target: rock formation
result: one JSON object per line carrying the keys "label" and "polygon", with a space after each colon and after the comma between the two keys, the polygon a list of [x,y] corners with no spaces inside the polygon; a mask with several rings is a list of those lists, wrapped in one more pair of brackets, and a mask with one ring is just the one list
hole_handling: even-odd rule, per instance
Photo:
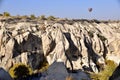
{"label": "rock formation", "polygon": [[89,71],[97,73],[105,66],[105,60],[112,60],[117,63],[119,63],[120,61],[120,22],[118,21],[107,21],[85,20],[71,20],[49,21],[29,20],[24,21],[21,19],[11,19],[7,18],[5,19],[1,19],[0,22],[0,67],[2,67],[7,70],[15,64],[18,63],[22,63],[30,65],[34,70],[39,68],[44,59],[44,57],[46,57],[48,62],[50,65],[56,61],[59,62],[63,62],[65,66],[71,70],[78,70],[80,69],[84,71]]}

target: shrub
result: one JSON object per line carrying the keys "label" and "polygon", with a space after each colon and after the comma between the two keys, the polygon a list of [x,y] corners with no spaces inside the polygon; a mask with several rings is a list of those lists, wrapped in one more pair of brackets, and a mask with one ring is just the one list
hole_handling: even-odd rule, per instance
{"label": "shrub", "polygon": [[9,17],[10,15],[10,13],[6,12],[5,12],[2,14],[6,17]]}
{"label": "shrub", "polygon": [[96,35],[103,41],[107,40],[105,37],[99,34]]}
{"label": "shrub", "polygon": [[19,64],[15,64],[11,69],[10,67],[9,74],[10,74],[12,78],[16,78],[17,79],[27,77],[27,76],[32,74],[32,69],[27,65],[25,65],[21,63]]}
{"label": "shrub", "polygon": [[88,34],[92,39],[94,35],[92,34],[95,32],[91,31],[88,31]]}
{"label": "shrub", "polygon": [[110,60],[107,60],[106,63],[106,65],[103,71],[102,71],[97,74],[91,74],[91,78],[94,80],[109,80],[109,78],[112,74],[117,66],[117,64]]}
{"label": "shrub", "polygon": [[95,19],[92,20],[96,23],[99,24],[102,22]]}
{"label": "shrub", "polygon": [[36,18],[34,14],[31,14],[30,17],[31,19],[35,19]]}
{"label": "shrub", "polygon": [[54,16],[50,16],[46,19],[54,21],[56,18]]}
{"label": "shrub", "polygon": [[26,15],[21,16],[22,19],[27,19],[29,17]]}
{"label": "shrub", "polygon": [[46,20],[46,19],[45,15],[41,15],[40,18],[40,20]]}

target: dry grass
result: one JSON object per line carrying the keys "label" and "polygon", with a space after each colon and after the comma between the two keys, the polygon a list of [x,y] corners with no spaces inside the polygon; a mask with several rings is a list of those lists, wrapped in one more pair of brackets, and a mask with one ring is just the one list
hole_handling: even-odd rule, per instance
{"label": "dry grass", "polygon": [[67,76],[66,79],[67,80],[76,80],[71,76]]}
{"label": "dry grass", "polygon": [[92,80],[109,80],[109,78],[112,74],[117,66],[117,64],[110,60],[107,60],[106,63],[105,69],[97,74],[91,74],[91,76]]}

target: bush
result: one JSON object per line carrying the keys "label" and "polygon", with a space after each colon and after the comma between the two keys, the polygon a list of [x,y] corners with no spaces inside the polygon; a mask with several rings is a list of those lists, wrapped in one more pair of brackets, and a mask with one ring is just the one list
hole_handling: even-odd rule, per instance
{"label": "bush", "polygon": [[92,38],[94,37],[93,33],[95,32],[92,31],[88,31],[88,35]]}
{"label": "bush", "polygon": [[27,19],[29,17],[26,15],[20,16],[22,19]]}
{"label": "bush", "polygon": [[30,17],[31,19],[35,19],[36,18],[34,14],[31,14]]}
{"label": "bush", "polygon": [[103,36],[99,34],[96,35],[103,41],[107,40],[108,39]]}
{"label": "bush", "polygon": [[6,17],[9,17],[10,15],[10,13],[6,12],[5,12],[2,14]]}
{"label": "bush", "polygon": [[50,16],[46,19],[54,21],[56,18],[54,16]]}
{"label": "bush", "polygon": [[17,79],[27,77],[27,76],[32,74],[32,69],[27,65],[25,65],[21,63],[19,64],[15,64],[11,69],[10,67],[9,73],[13,79],[14,78]]}
{"label": "bush", "polygon": [[117,66],[117,64],[110,60],[107,60],[106,63],[105,69],[97,74],[91,74],[91,78],[94,80],[109,80],[109,78],[112,74]]}
{"label": "bush", "polygon": [[40,20],[46,20],[46,19],[45,15],[41,15],[40,18]]}

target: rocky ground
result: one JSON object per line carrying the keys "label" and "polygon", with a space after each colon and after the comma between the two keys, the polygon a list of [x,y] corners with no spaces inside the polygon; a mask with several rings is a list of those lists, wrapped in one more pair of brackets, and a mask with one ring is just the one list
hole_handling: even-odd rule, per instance
{"label": "rocky ground", "polygon": [[[105,61],[107,60],[111,60],[118,64],[119,64],[120,60],[120,21],[108,21],[88,20],[60,20],[56,21],[38,20],[37,19],[33,20],[28,18],[29,19],[13,18],[0,18],[0,67],[4,68],[7,72],[14,64],[19,63],[23,63],[31,66],[33,70],[34,70],[38,69],[44,60],[45,56],[49,64],[50,65],[54,67],[50,68],[52,67],[48,68],[48,73],[50,74],[43,73],[44,76],[41,77],[40,80],[46,80],[46,78],[59,80],[64,80],[67,76],[72,75],[77,80],[81,80],[85,78],[86,80],[90,80],[89,76],[85,73],[86,71],[91,72],[97,73],[103,69],[106,64]],[[71,72],[72,71],[76,71],[76,74]],[[82,77],[78,77],[77,75],[82,75]],[[61,76],[57,75],[61,74]],[[55,77],[59,77],[59,79],[57,78]]]}

